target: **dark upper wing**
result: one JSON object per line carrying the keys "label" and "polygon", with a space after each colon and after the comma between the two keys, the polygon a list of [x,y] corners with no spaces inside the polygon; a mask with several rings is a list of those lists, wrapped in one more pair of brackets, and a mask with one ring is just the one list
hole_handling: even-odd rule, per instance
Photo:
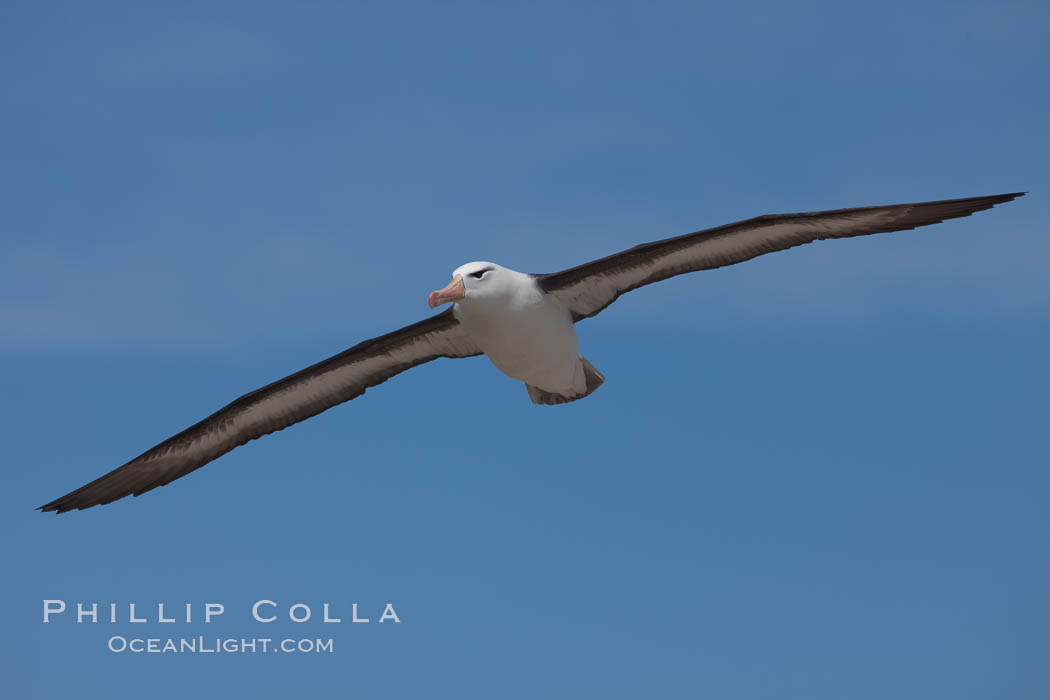
{"label": "dark upper wing", "polygon": [[128,463],[84,486],[43,506],[39,510],[61,512],[104,504],[132,494],[136,496],[168,483],[204,465],[240,445],[313,416],[331,407],[359,396],[369,387],[376,385],[405,370],[440,357],[466,357],[480,354],[480,350],[468,336],[449,310],[389,334],[365,341],[337,355],[241,397],[207,418],[154,447]]}
{"label": "dark upper wing", "polygon": [[806,213],[763,216],[677,237],[640,245],[625,251],[560,272],[536,276],[541,289],[559,298],[571,311],[575,320],[596,315],[621,295],[636,288],[685,273],[735,264],[767,253],[786,249],[821,239],[851,237],[914,228],[968,215],[1014,199],[1024,192],[998,195],[931,202],[845,209]]}

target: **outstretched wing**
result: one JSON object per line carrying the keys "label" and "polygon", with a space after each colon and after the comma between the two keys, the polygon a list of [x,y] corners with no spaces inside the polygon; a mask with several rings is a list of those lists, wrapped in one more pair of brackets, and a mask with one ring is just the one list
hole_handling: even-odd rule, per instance
{"label": "outstretched wing", "polygon": [[39,510],[62,512],[105,504],[129,495],[137,496],[186,475],[240,445],[308,418],[363,394],[367,389],[417,365],[442,357],[465,357],[481,354],[479,350],[449,310],[389,334],[365,341],[337,355],[241,397],[207,418],[159,444],[126,464],[80,488],[43,506]]}
{"label": "outstretched wing", "polygon": [[536,276],[540,287],[560,299],[570,310],[577,321],[597,314],[623,294],[639,287],[685,273],[731,265],[762,255],[823,239],[852,237],[914,228],[968,215],[1014,199],[1024,193],[1007,194],[930,202],[855,208],[796,214],[768,215],[676,237],[640,245],[625,251],[560,272]]}

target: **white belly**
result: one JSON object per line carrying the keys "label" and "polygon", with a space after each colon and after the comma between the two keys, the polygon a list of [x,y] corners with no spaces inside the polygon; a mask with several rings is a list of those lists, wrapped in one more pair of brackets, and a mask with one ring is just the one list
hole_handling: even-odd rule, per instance
{"label": "white belly", "polygon": [[549,392],[583,391],[583,387],[577,386],[582,380],[577,335],[569,313],[556,299],[537,290],[534,294],[523,295],[495,313],[479,308],[457,306],[454,313],[475,341],[496,367],[509,376]]}

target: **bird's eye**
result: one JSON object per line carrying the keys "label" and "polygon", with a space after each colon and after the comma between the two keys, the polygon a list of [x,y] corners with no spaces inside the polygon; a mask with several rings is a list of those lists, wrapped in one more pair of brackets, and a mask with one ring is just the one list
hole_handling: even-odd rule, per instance
{"label": "bird's eye", "polygon": [[488,270],[483,270],[471,273],[470,273],[473,277],[477,279],[481,279],[486,272],[488,272]]}

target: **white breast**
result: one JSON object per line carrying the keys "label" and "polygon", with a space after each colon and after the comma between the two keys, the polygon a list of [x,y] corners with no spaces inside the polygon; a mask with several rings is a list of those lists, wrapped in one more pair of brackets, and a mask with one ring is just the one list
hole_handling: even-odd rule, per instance
{"label": "white breast", "polygon": [[524,275],[512,294],[498,304],[471,304],[467,300],[456,304],[454,313],[474,340],[496,367],[509,376],[546,391],[555,392],[571,390],[578,381],[579,350],[575,328],[568,310],[554,296],[543,293],[531,278]]}

